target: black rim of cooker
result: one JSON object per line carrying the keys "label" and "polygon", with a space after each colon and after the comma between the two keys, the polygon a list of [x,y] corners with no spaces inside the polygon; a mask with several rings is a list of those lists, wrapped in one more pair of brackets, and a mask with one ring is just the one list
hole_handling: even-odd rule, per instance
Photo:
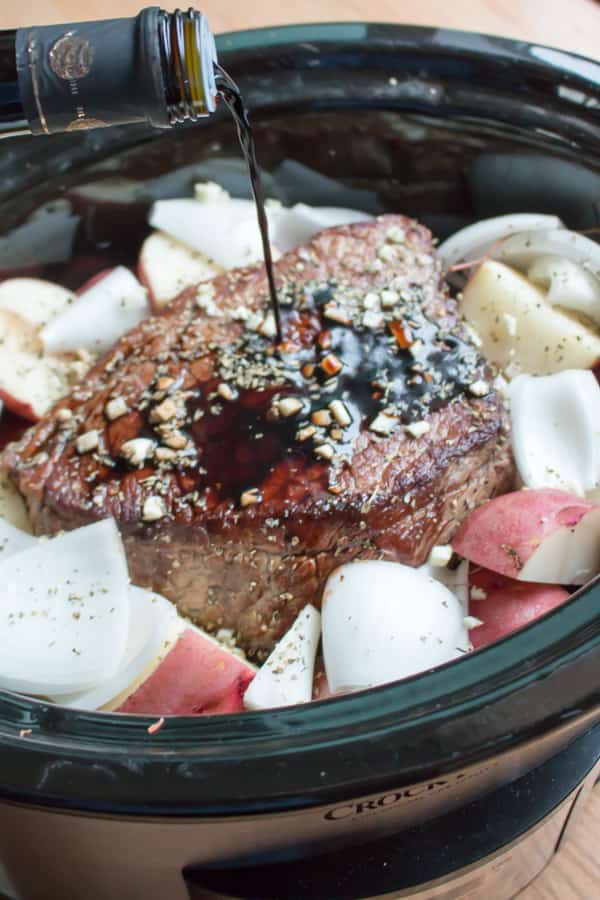
{"label": "black rim of cooker", "polygon": [[[308,807],[434,777],[535,739],[573,721],[593,717],[600,707],[600,582],[528,628],[460,662],[397,683],[328,702],[240,716],[168,718],[161,730],[151,736],[146,730],[155,718],[78,712],[0,691],[1,795],[12,799],[94,811],[172,815],[231,815]],[[600,64],[569,53],[520,42],[449,30],[360,23],[344,23],[265,29],[222,35],[218,40],[220,57],[251,97],[254,108],[275,113],[284,101],[268,99],[265,76],[293,68],[308,74],[343,69],[356,76],[356,91],[342,102],[333,83],[320,74],[309,87],[284,102],[306,102],[308,109],[364,105],[369,90],[377,108],[416,110],[471,121],[504,119],[517,129],[536,128],[541,139],[578,149],[587,158],[600,159]],[[74,166],[157,134],[137,127],[95,137],[92,152],[86,135],[70,143],[54,142],[58,153],[65,146]],[[412,73],[422,81],[396,96],[385,87],[390,71]],[[365,66],[385,72],[380,94],[359,80]],[[30,178],[48,177],[39,149]],[[437,78],[445,89],[436,96]]]}

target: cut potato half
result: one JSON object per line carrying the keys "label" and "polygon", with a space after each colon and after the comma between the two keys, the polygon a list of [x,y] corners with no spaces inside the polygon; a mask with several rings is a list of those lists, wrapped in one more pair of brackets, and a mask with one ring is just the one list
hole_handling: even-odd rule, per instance
{"label": "cut potato half", "polygon": [[166,234],[155,232],[145,240],[140,253],[138,264],[138,277],[148,290],[154,310],[159,310],[188,287],[210,279],[222,272],[222,267],[210,260],[205,256]]}
{"label": "cut potato half", "polygon": [[482,264],[467,284],[463,292],[460,310],[467,322],[476,332],[482,343],[480,348],[482,355],[512,375],[524,372],[535,375],[545,375],[568,369],[591,369],[600,358],[600,335],[574,317],[547,303],[545,293],[520,274],[501,262],[489,261]]}

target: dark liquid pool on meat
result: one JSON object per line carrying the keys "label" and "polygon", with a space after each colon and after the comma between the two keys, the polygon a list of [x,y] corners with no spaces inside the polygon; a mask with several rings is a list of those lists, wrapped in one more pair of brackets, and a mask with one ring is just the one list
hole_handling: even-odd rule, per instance
{"label": "dark liquid pool on meat", "polygon": [[253,132],[250,124],[248,111],[238,87],[233,79],[217,64],[217,79],[218,95],[228,107],[235,121],[240,144],[245,159],[248,166],[249,176],[256,207],[259,228],[261,236],[271,304],[274,316],[278,343],[282,341],[281,316],[274,276],[272,254],[266,213],[263,187],[257,162],[256,147]]}

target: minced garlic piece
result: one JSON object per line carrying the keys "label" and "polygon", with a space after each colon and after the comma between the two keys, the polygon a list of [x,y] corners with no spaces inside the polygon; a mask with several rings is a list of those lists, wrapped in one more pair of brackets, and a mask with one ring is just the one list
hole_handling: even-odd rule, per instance
{"label": "minced garlic piece", "polygon": [[271,338],[275,337],[277,330],[275,318],[272,312],[269,312],[263,319],[257,330],[259,333],[265,337]]}
{"label": "minced garlic piece", "polygon": [[481,379],[474,382],[468,386],[469,393],[476,397],[484,397],[490,392],[490,388],[488,383]]}
{"label": "minced garlic piece", "polygon": [[220,383],[217,388],[217,392],[219,396],[227,401],[232,401],[237,398],[237,393],[229,384],[225,383]]}
{"label": "minced garlic piece", "polygon": [[241,507],[245,507],[256,504],[261,502],[262,496],[258,488],[250,488],[242,493],[240,500]]}
{"label": "minced garlic piece", "polygon": [[95,450],[99,444],[99,436],[97,430],[90,430],[77,438],[76,445],[77,452],[80,454],[84,454]]}
{"label": "minced garlic piece", "polygon": [[399,300],[400,296],[398,292],[394,290],[385,289],[381,293],[381,305],[385,308],[390,308],[394,307]]}
{"label": "minced garlic piece", "polygon": [[143,507],[142,517],[145,522],[149,522],[156,521],[162,518],[166,515],[166,508],[163,500],[160,496],[152,495],[145,500]]}
{"label": "minced garlic piece", "polygon": [[329,403],[329,409],[336,422],[343,428],[347,427],[351,424],[352,419],[345,404],[341,400],[337,399]]}
{"label": "minced garlic piece", "polygon": [[435,567],[443,567],[447,566],[451,559],[453,554],[453,550],[451,545],[434,545],[431,550],[428,559],[429,564]]}
{"label": "minced garlic piece", "polygon": [[335,455],[335,452],[333,448],[330,444],[325,443],[316,447],[314,451],[317,456],[321,458],[325,459],[329,461],[333,459]]}
{"label": "minced garlic piece", "polygon": [[118,397],[109,401],[106,405],[104,410],[106,418],[112,421],[124,415],[128,412],[128,407],[123,397]]}
{"label": "minced garlic piece", "polygon": [[430,424],[426,421],[422,420],[417,422],[411,423],[406,426],[406,430],[413,438],[418,438],[426,434],[430,429]]}
{"label": "minced garlic piece", "polygon": [[166,422],[177,417],[177,407],[175,403],[171,398],[167,398],[160,404],[153,409],[151,415],[151,421],[157,421]]}
{"label": "minced garlic piece", "polygon": [[287,397],[278,401],[277,406],[279,413],[285,418],[298,414],[303,408],[303,403],[298,398],[292,397]]}
{"label": "minced garlic piece", "polygon": [[378,414],[370,424],[369,429],[374,432],[383,435],[388,435],[395,429],[398,423],[398,419],[383,412]]}
{"label": "minced garlic piece", "polygon": [[148,438],[136,438],[125,442],[121,447],[120,452],[121,456],[133,465],[137,466],[142,465],[147,458],[152,454],[154,446],[154,441]]}

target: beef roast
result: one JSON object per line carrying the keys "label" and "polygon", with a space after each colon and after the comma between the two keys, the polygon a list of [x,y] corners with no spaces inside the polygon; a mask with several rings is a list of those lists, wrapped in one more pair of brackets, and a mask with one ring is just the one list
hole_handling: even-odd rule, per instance
{"label": "beef roast", "polygon": [[455,305],[444,286],[428,229],[403,216],[383,216],[375,221],[326,230],[276,263],[277,287],[283,311],[284,342],[276,348],[263,266],[240,268],[183,293],[162,314],[149,319],[120,340],[66,399],[4,454],[3,465],[26,499],[37,534],[69,529],[112,514],[123,532],[132,580],[168,596],[192,620],[211,631],[231,627],[248,653],[262,657],[308,601],[318,605],[324,581],[335,566],[356,558],[387,558],[418,566],[434,544],[447,543],[467,511],[511,485],[513,468],[502,401],[492,389],[485,364],[456,319]]}

